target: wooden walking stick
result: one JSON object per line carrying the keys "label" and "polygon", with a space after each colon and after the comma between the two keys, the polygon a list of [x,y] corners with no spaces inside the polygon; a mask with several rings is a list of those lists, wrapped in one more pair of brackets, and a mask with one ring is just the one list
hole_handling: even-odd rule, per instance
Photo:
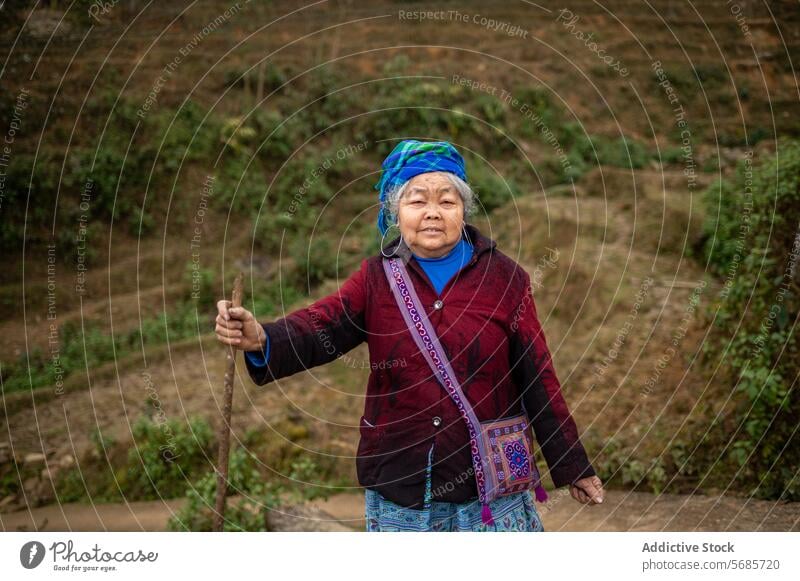
{"label": "wooden walking stick", "polygon": [[[218,438],[219,442],[218,453],[216,502],[213,525],[213,531],[223,531],[225,500],[227,489],[229,462],[230,425],[232,410],[232,401],[235,372],[236,348],[230,344],[226,358],[226,368],[224,379],[223,421],[219,429]],[[232,307],[241,307],[243,290],[243,273],[239,272],[234,281],[232,293]]]}

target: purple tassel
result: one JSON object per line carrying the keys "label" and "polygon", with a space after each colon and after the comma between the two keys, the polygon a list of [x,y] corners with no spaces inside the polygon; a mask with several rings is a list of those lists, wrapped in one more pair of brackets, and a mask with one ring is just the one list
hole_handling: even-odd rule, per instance
{"label": "purple tassel", "polygon": [[494,522],[492,512],[488,504],[483,504],[481,514],[481,518],[483,523],[489,525],[494,525]]}
{"label": "purple tassel", "polygon": [[536,501],[542,503],[548,500],[548,496],[543,486],[540,484],[535,487],[535,495]]}

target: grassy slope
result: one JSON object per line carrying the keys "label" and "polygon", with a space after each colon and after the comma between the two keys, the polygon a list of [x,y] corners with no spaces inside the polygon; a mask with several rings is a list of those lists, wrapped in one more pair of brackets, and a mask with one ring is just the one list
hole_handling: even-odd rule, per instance
{"label": "grassy slope", "polygon": [[[399,50],[384,47],[424,43],[443,46],[404,49],[414,66],[435,67],[441,76],[476,76],[501,88],[539,81],[552,89],[590,134],[616,135],[620,131],[662,151],[670,146],[671,111],[653,79],[645,49],[668,66],[692,122],[698,161],[710,158],[715,134],[732,142],[741,122],[736,95],[748,95],[741,103],[748,127],[772,128],[760,74],[723,2],[704,6],[703,23],[684,7],[653,3],[671,26],[666,28],[657,15],[643,12],[625,20],[634,37],[591,1],[572,5],[585,30],[599,31],[596,37],[632,71],[630,84],[622,82],[549,16],[531,14],[528,5],[508,5],[491,13],[494,18],[521,24],[531,32],[525,41],[454,22],[400,26],[392,3],[340,12],[320,10],[289,17],[265,31],[255,30],[281,9],[251,8],[251,17],[234,19],[187,58],[158,95],[158,107],[176,107],[187,94],[223,115],[238,115],[253,102],[240,88],[221,96],[226,70],[241,70],[278,48],[275,60],[285,66],[310,67],[321,60],[378,48],[337,62],[353,82],[380,74],[380,64]],[[530,179],[523,197],[500,209],[481,227],[495,234],[503,249],[533,271],[545,245],[559,249],[565,260],[544,275],[539,307],[568,399],[594,453],[610,431],[643,458],[655,457],[675,443],[670,441],[706,386],[690,364],[703,329],[691,329],[682,343],[681,355],[664,371],[658,388],[644,399],[636,395],[671,341],[692,289],[670,283],[700,280],[703,268],[680,256],[684,238],[691,241],[699,223],[697,208],[678,173],[664,186],[659,172],[604,170],[609,189],[598,191],[598,169],[578,183],[578,195],[543,195]],[[171,23],[179,9],[162,7],[141,17],[123,36],[124,23],[110,18],[98,27],[72,62],[77,35],[61,35],[49,47],[30,83],[37,112],[46,111],[53,95],[55,108],[42,135],[42,149],[63,152],[86,94],[109,92],[142,102],[161,70],[193,34],[219,12],[214,6],[193,10]],[[69,291],[59,296],[59,321],[88,319],[123,333],[185,295],[189,230],[205,168],[189,166],[181,173],[179,186],[149,193],[157,211],[151,235],[142,240],[119,226],[96,229],[92,236],[96,257],[83,305]],[[66,400],[57,399],[42,411],[23,410],[10,419],[15,444],[25,449],[62,448],[66,426],[61,405],[74,406],[69,428],[80,443],[94,424],[125,434],[125,414],[143,410],[140,355],[133,355],[118,369],[90,370],[104,404],[96,409],[85,378],[74,378]],[[318,389],[306,373],[287,382],[291,404],[278,393],[248,390],[254,399],[240,405],[240,428],[256,420],[264,409],[278,417],[297,405],[305,409],[316,442],[335,443],[353,455],[354,430],[311,420],[317,412],[329,422],[355,425],[366,374],[336,363],[311,374],[345,391]],[[148,359],[170,413],[181,417],[191,410],[210,415],[214,407],[210,392],[219,383],[221,352],[200,320],[201,340],[187,340],[177,351],[154,345]],[[7,320],[2,325],[0,348],[5,359],[46,343],[46,262],[34,254],[25,256],[25,321],[21,332],[21,254],[2,278]],[[251,225],[218,214],[203,223],[203,264],[216,274],[223,271],[250,267]],[[788,75],[775,31],[763,17],[750,21],[759,44],[770,97],[786,132],[796,118]],[[357,223],[372,224],[374,211],[371,193],[348,194],[347,204],[333,204],[320,228],[338,241],[340,227],[362,211]],[[602,378],[593,373],[625,322],[642,279],[649,274],[657,280],[618,356]],[[22,84],[25,51],[36,59],[45,41],[27,37],[14,49],[8,86],[13,94]],[[74,142],[94,147],[107,119],[82,114],[75,129]],[[281,49],[282,45],[340,19],[351,20],[379,14],[396,15],[349,24],[345,34],[330,30]],[[253,255],[254,276],[277,267],[278,255]],[[68,288],[73,274],[68,256],[58,270],[60,286]],[[40,126],[19,139],[17,147],[34,150]],[[706,78],[702,88],[693,79],[684,50]],[[534,160],[542,145],[521,138],[520,145]],[[360,232],[343,242],[356,252],[365,245]],[[609,3],[609,10],[624,15],[628,3]],[[726,78],[722,55],[731,68],[737,88]],[[459,3],[463,13],[487,13],[477,2],[472,10]],[[336,288],[332,281],[313,292],[317,297]],[[526,73],[489,55],[513,61]],[[135,406],[123,412],[120,404],[129,400]],[[150,48],[156,30],[165,34]],[[141,201],[143,192],[123,192]],[[99,70],[100,83],[89,88]]]}

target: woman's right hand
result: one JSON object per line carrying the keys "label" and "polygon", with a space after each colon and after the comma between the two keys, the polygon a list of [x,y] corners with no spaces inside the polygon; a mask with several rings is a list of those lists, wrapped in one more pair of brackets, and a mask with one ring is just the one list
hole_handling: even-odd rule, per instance
{"label": "woman's right hand", "polygon": [[218,340],[223,343],[245,351],[261,351],[266,343],[266,334],[262,326],[256,320],[252,313],[242,307],[232,307],[231,301],[221,299],[217,304],[218,312],[215,330]]}

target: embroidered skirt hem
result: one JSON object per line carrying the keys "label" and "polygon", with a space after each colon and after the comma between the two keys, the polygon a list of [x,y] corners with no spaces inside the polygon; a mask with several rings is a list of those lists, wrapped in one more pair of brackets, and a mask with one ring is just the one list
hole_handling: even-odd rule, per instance
{"label": "embroidered skirt hem", "polygon": [[415,532],[438,531],[461,532],[515,531],[544,532],[543,526],[530,491],[523,491],[513,494],[499,497],[490,503],[494,521],[493,525],[483,524],[481,517],[481,504],[478,499],[463,503],[455,503],[431,501],[431,473],[433,446],[432,445],[428,455],[425,498],[423,509],[413,509],[401,506],[385,498],[377,490],[365,489],[365,506],[366,528],[367,532],[395,532],[404,531]]}

